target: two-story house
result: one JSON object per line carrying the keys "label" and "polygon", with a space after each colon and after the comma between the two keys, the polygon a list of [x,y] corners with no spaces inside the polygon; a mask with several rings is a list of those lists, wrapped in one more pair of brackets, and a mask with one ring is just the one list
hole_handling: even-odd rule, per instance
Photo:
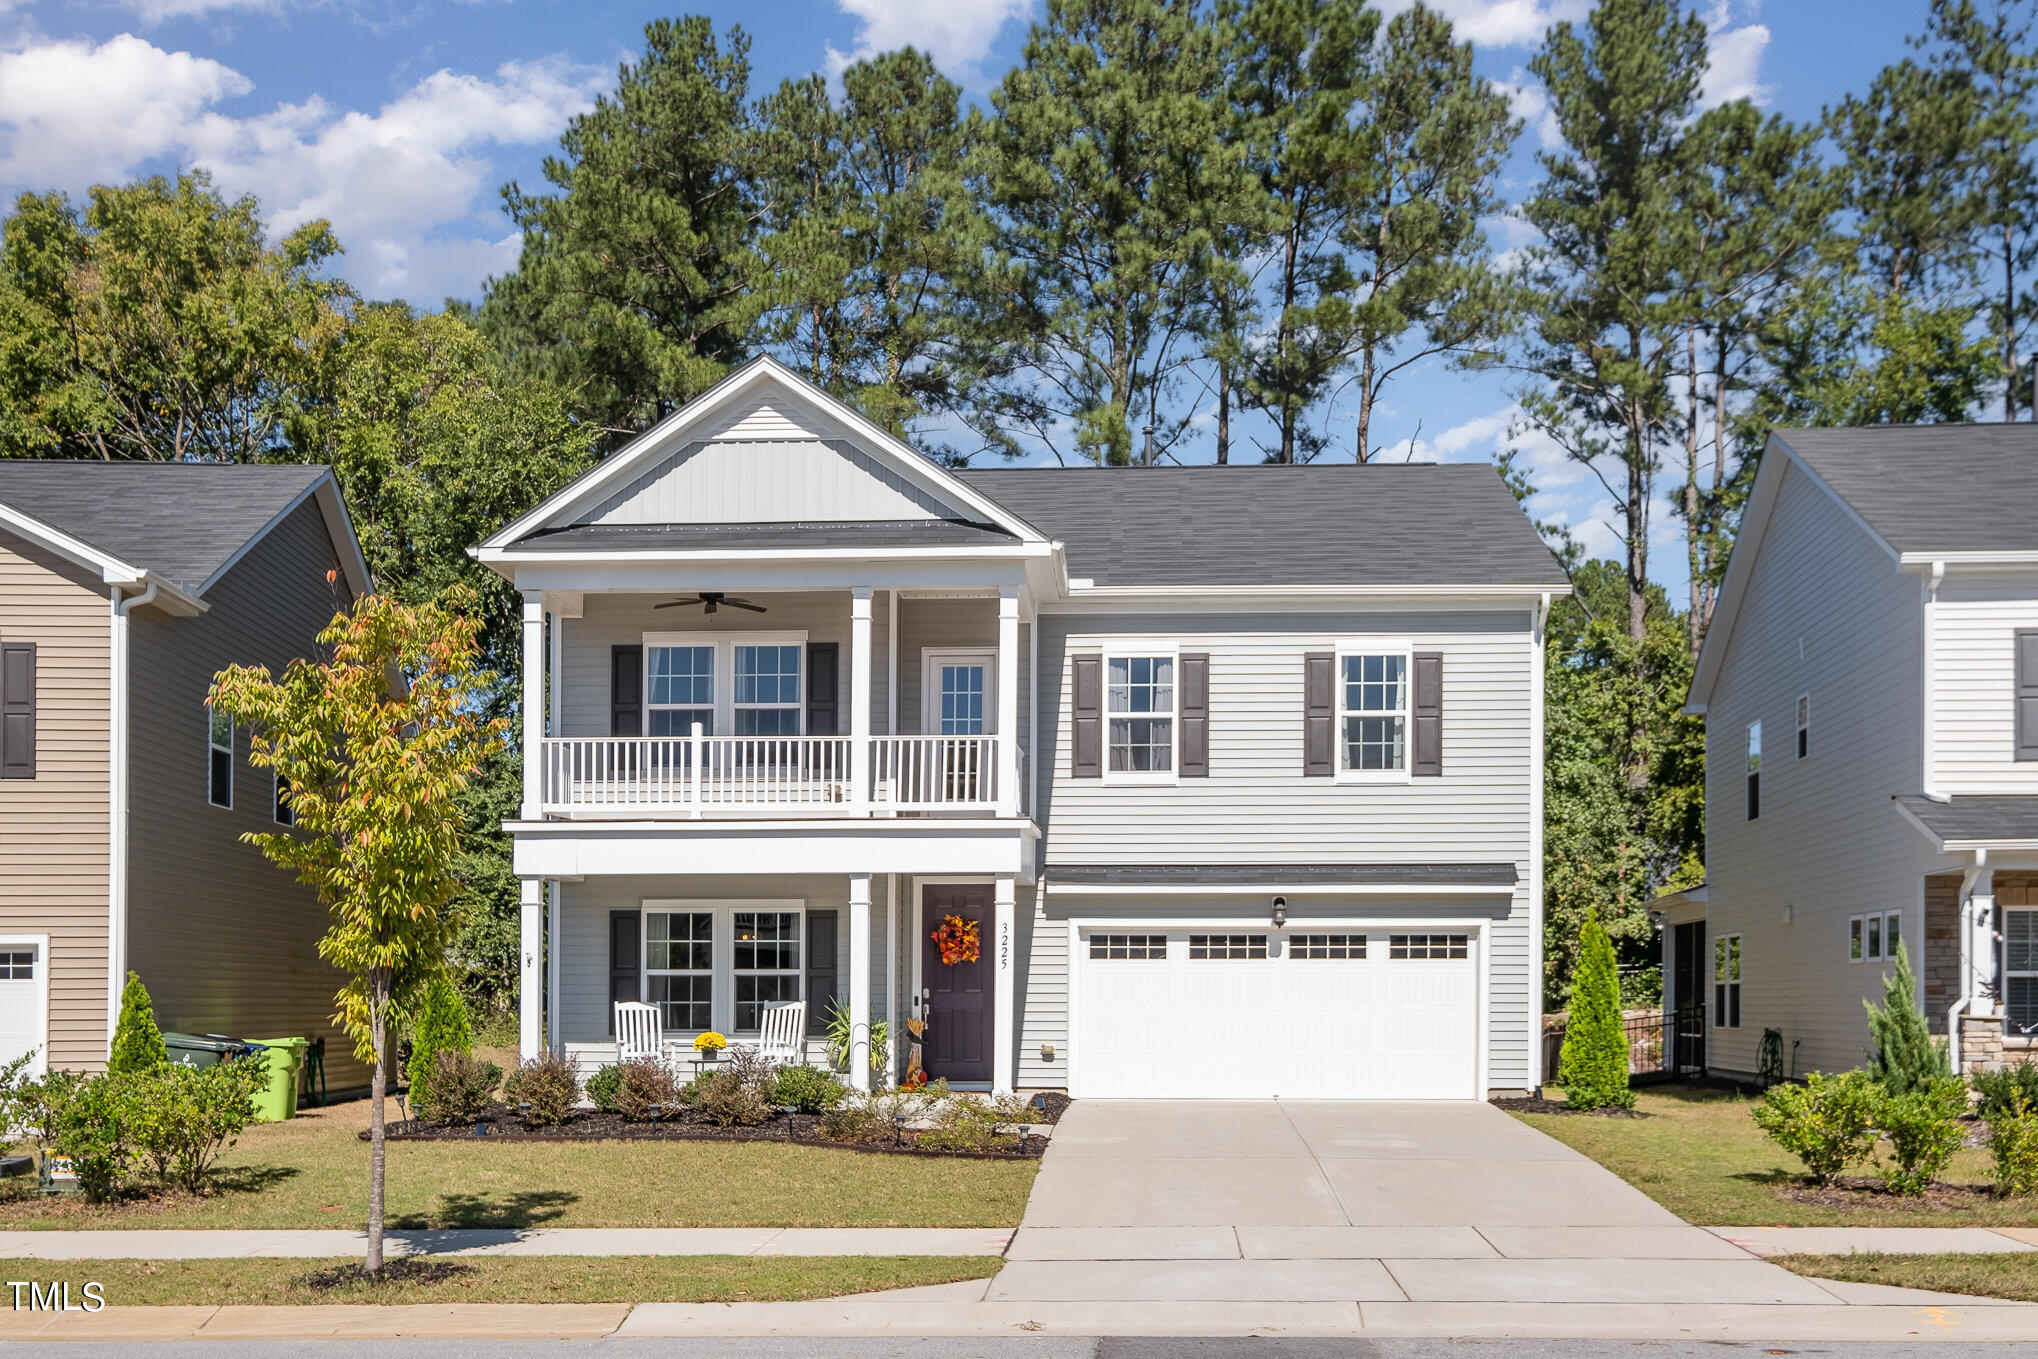
{"label": "two-story house", "polygon": [[[849,1007],[863,1083],[870,1024],[926,1020],[925,1069],[964,1088],[1067,1088],[1080,1095],[1469,1098],[1538,1085],[1542,620],[1567,580],[1492,467],[1479,466],[945,470],[769,360],[754,361],[478,548],[524,595],[524,806],[508,828],[523,889],[523,1049],[553,1044],[585,1065],[614,1059],[613,1003],[655,1003],[667,1037],[755,1031],[763,1004],[803,998],[813,1032],[832,1002]],[[952,916],[978,939],[947,960],[932,935]]]}
{"label": "two-story house", "polygon": [[1861,1063],[1869,1035],[1862,1001],[1879,999],[1901,943],[1919,976],[1920,998],[1936,1032],[1958,1027],[1963,1065],[2023,1056],[2038,1025],[2038,425],[1994,424],[1776,431],[1763,458],[1690,694],[1690,708],[1707,718],[1707,885],[1669,903],[1667,946],[1673,1001],[1707,1017],[1706,1064],[1717,1072],[1745,1075],[1844,1069]]}
{"label": "two-story house", "polygon": [[367,1074],[331,1021],[341,977],[315,953],[328,921],[315,895],[240,839],[289,819],[272,775],[248,763],[248,734],[210,713],[206,700],[215,672],[235,662],[282,667],[317,652],[316,636],[370,581],[332,473],[319,466],[0,460],[0,1062],[34,1050],[35,1068],[94,1069],[106,1060],[126,972],[143,977],[163,1029],[248,1037],[326,1037],[329,1088],[365,1087]]}

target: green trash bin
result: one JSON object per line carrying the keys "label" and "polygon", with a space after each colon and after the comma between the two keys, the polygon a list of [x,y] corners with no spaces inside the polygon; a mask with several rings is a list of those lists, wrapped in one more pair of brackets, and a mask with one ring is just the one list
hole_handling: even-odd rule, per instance
{"label": "green trash bin", "polygon": [[219,1034],[196,1034],[171,1032],[162,1034],[169,1060],[176,1064],[198,1067],[206,1067],[247,1055],[253,1050],[246,1041]]}
{"label": "green trash bin", "polygon": [[299,1079],[310,1040],[302,1037],[251,1040],[258,1050],[258,1056],[268,1064],[269,1084],[254,1096],[257,1122],[285,1121],[296,1113]]}

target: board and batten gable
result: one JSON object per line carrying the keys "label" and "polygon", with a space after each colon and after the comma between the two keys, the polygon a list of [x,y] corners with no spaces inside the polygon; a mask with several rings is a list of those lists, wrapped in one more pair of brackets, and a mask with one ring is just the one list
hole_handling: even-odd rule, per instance
{"label": "board and batten gable", "polygon": [[[1707,707],[1707,915],[1711,941],[1738,934],[1742,941],[1742,1028],[1713,1028],[1708,1039],[1708,1064],[1723,1072],[1754,1073],[1762,1030],[1777,1027],[1798,1072],[1859,1066],[1868,1031],[1860,999],[1880,996],[1884,964],[1849,961],[1848,920],[1854,914],[1901,909],[1905,938],[1922,940],[1922,876],[1939,864],[1926,841],[1901,819],[1890,799],[1919,788],[1923,744],[1923,587],[1844,507],[1794,463],[1787,463],[1729,636]],[[1746,817],[1747,728],[1758,720],[1764,729],[1758,819]],[[1796,719],[1799,696],[1809,696],[1808,756],[1796,758]]]}
{"label": "board and batten gable", "polygon": [[316,499],[304,501],[262,538],[207,593],[205,614],[178,618],[150,608],[132,613],[131,761],[128,963],[147,983],[162,1028],[250,1037],[325,1037],[327,1082],[335,1090],[364,1086],[368,1072],[331,1019],[343,977],[317,956],[315,945],[327,927],[327,914],[313,892],[240,839],[245,832],[275,830],[273,776],[249,763],[249,732],[235,733],[232,808],[209,803],[206,695],[216,673],[230,664],[257,664],[279,674],[292,659],[316,655],[316,637],[351,600],[344,576],[327,580],[341,566]]}
{"label": "board and batten gable", "polygon": [[15,535],[0,531],[0,640],[31,642],[36,646],[36,777],[0,780],[0,935],[49,935],[47,1067],[94,1071],[103,1065],[106,1046],[110,807],[110,592],[97,573]]}
{"label": "board and batten gable", "polygon": [[1931,609],[1932,681],[1930,685],[1933,788],[1942,794],[2038,794],[2038,760],[2015,759],[2014,697],[2017,679],[2013,647],[2017,632],[2038,630],[2038,568],[1971,574],[1953,571],[1941,583]]}
{"label": "board and batten gable", "polygon": [[[1054,881],[1056,864],[1508,862],[1515,865],[1519,881],[1503,915],[1490,905],[1488,1085],[1517,1090],[1533,1084],[1533,1034],[1541,971],[1531,912],[1531,784],[1537,764],[1531,698],[1541,653],[1533,635],[1531,609],[1485,609],[1414,608],[1343,613],[1217,612],[1146,613],[1050,612],[1040,618],[1041,747],[1054,753],[1040,816],[1044,842],[1045,910],[1030,921],[1029,1002],[1022,1059],[1047,1031],[1049,997],[1067,1014],[1067,912],[1098,913]],[[1442,776],[1395,782],[1350,783],[1304,774],[1304,656],[1373,638],[1442,656]],[[1069,736],[1072,655],[1204,652],[1209,656],[1208,776],[1150,783],[1074,777]],[[1382,895],[1365,902],[1374,914],[1435,915],[1435,899]]]}

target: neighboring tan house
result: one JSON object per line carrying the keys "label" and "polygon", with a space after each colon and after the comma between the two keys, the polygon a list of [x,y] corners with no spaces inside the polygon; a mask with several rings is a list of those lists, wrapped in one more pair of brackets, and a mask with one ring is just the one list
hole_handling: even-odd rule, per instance
{"label": "neighboring tan house", "polygon": [[315,652],[315,635],[370,582],[331,472],[318,466],[0,461],[0,791],[0,1061],[38,1047],[38,1066],[93,1070],[105,1061],[125,971],[138,972],[150,990],[161,1028],[244,1037],[326,1037],[328,1085],[337,1090],[365,1084],[365,1071],[330,1021],[341,979],[314,952],[327,918],[313,894],[239,838],[288,816],[271,775],[248,763],[248,733],[212,721],[205,699],[215,672],[234,662],[281,668]]}
{"label": "neighboring tan house", "polygon": [[[756,1031],[762,1004],[803,999],[812,1035],[839,998],[858,1025],[927,1019],[926,1069],[960,1086],[1138,1097],[1472,1098],[1539,1085],[1543,619],[1567,579],[1493,468],[1473,465],[946,470],[769,360],[757,360],[671,416],[476,550],[524,594],[524,808],[508,826],[523,890],[523,1049],[559,1046],[584,1066],[614,1059],[612,1003],[645,999],[660,1007],[666,1040]],[[976,960],[945,961],[930,936],[952,914],[977,928]]]}
{"label": "neighboring tan house", "polygon": [[1664,904],[1671,1004],[1706,1013],[1705,1065],[1719,1074],[1790,1074],[1859,1066],[1870,1037],[1862,1001],[1879,1000],[1900,941],[1910,956],[1933,1031],[1959,1024],[1963,1065],[2024,1058],[2038,1029],[2038,425],[1997,424],[1776,431],[1763,458],[1690,694],[1690,708],[1707,719],[1707,884]]}

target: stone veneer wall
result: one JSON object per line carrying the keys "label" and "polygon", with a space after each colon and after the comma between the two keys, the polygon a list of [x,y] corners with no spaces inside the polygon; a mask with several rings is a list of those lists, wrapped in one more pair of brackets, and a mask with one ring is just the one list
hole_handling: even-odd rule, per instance
{"label": "stone veneer wall", "polygon": [[[1955,935],[1959,875],[1933,875],[1926,883],[1926,923],[1927,959],[1924,989],[1928,1023],[1934,1033],[1944,1033],[1946,1011],[1951,1005],[1958,974],[1958,947]],[[2038,1038],[2006,1038],[2001,1018],[1961,1017],[1962,1068],[1969,1071],[2038,1060]],[[2038,906],[2038,874],[1998,872],[1993,880],[1998,907]]]}

